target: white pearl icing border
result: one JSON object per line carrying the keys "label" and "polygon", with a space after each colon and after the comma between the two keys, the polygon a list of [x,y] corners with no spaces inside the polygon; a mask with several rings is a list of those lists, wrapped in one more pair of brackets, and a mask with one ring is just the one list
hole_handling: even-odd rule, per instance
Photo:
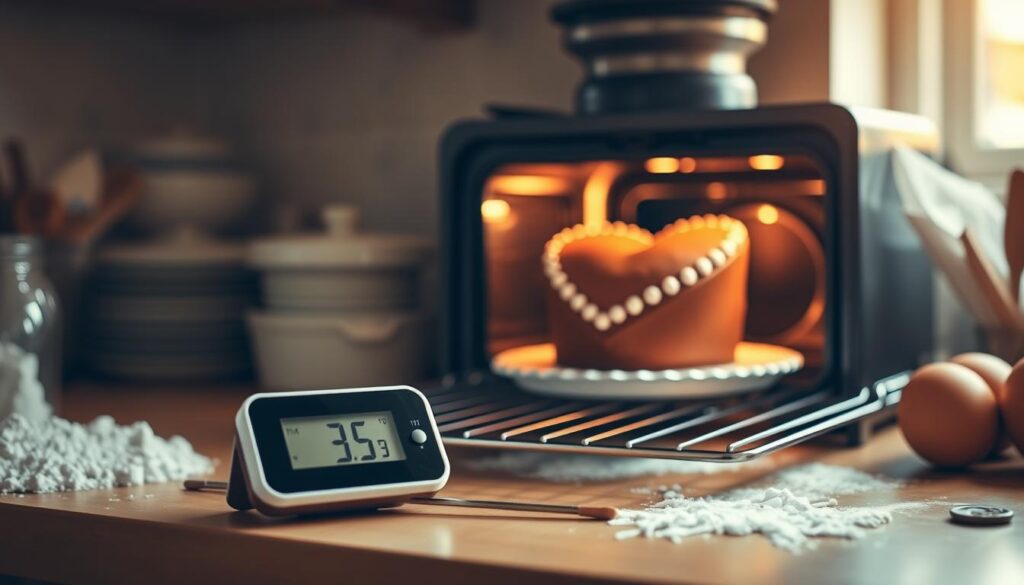
{"label": "white pearl icing border", "polygon": [[560,256],[564,247],[573,242],[593,236],[622,236],[647,245],[653,244],[654,235],[638,226],[622,222],[606,223],[599,226],[585,226],[581,224],[565,229],[555,235],[546,243],[542,261],[545,275],[562,300],[585,321],[590,323],[599,331],[603,332],[643,313],[646,307],[652,307],[709,277],[728,264],[749,236],[743,222],[724,215],[707,214],[680,219],[658,232],[678,233],[703,228],[727,230],[721,243],[696,260],[692,265],[684,267],[676,274],[668,275],[663,279],[660,286],[650,285],[638,294],[630,296],[621,303],[603,310],[589,300],[568,277],[561,267]]}

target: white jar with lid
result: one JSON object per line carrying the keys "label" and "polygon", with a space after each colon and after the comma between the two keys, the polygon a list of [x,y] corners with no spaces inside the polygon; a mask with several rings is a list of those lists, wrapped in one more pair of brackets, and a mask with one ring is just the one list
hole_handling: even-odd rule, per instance
{"label": "white jar with lid", "polygon": [[252,241],[248,251],[248,265],[260,272],[264,310],[250,312],[247,320],[262,386],[272,389],[301,389],[415,383],[423,377],[426,363],[425,317],[418,308],[420,270],[430,251],[426,241],[410,236],[362,233],[358,229],[358,210],[345,206],[330,206],[322,212],[326,233],[275,236]]}
{"label": "white jar with lid", "polygon": [[427,364],[424,319],[417,313],[390,312],[361,314],[352,312],[343,314],[254,311],[248,315],[248,325],[252,335],[260,381],[264,387],[281,390],[412,384],[421,381]]}
{"label": "white jar with lid", "polygon": [[358,230],[358,210],[347,206],[330,206],[324,210],[323,219],[328,231],[321,233],[279,236],[257,239],[250,244],[248,264],[261,273],[262,294],[265,305],[272,310],[303,310],[336,311],[375,309],[412,309],[418,301],[419,271],[428,254],[429,246],[422,238],[400,235],[363,233]]}

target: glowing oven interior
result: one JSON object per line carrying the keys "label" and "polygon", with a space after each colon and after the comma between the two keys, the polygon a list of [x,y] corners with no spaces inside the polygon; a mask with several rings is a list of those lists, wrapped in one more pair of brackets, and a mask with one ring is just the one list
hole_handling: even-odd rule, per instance
{"label": "glowing oven interior", "polygon": [[708,157],[660,157],[637,161],[593,161],[573,163],[506,164],[498,168],[486,182],[480,209],[485,241],[488,351],[491,355],[508,348],[548,341],[549,334],[545,306],[545,287],[549,286],[540,264],[545,242],[565,227],[623,221],[654,232],[680,218],[706,214],[725,214],[745,222],[751,242],[746,339],[791,347],[805,354],[805,368],[799,379],[816,380],[823,366],[828,322],[826,309],[828,270],[825,236],[825,180],[814,160],[800,155],[763,154],[754,156]]}

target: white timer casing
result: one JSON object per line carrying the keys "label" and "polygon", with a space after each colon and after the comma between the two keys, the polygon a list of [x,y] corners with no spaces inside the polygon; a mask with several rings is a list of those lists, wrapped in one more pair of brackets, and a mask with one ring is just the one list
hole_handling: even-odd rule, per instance
{"label": "white timer casing", "polygon": [[[228,496],[229,503],[238,510],[253,507],[267,515],[289,515],[301,513],[324,512],[344,509],[377,508],[399,505],[411,497],[432,495],[444,487],[450,475],[450,465],[428,401],[420,391],[408,386],[386,386],[367,388],[261,393],[249,397],[243,404],[236,415],[236,445]],[[370,393],[396,390],[411,392],[423,402],[429,423],[423,430],[435,441],[443,463],[443,474],[438,478],[387,484],[325,489],[295,493],[284,493],[273,488],[267,478],[249,408],[254,401],[262,399],[349,393]]]}

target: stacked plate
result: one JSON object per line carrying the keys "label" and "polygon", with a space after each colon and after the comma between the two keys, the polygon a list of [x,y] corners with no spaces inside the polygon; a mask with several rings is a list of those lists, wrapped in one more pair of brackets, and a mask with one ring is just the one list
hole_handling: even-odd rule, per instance
{"label": "stacked plate", "polygon": [[93,276],[91,364],[98,373],[117,378],[150,381],[211,380],[238,377],[248,373],[250,366],[243,315],[253,300],[255,285],[252,275],[242,265],[243,247],[205,241],[167,243],[109,247],[100,252]]}
{"label": "stacked plate", "polygon": [[255,180],[236,160],[228,144],[214,138],[194,136],[184,134],[147,141],[136,146],[132,154],[133,162],[141,170],[142,186],[142,197],[127,218],[128,224],[136,231],[149,234],[178,235],[184,230],[200,232],[209,236],[229,232],[247,218],[256,196]]}

